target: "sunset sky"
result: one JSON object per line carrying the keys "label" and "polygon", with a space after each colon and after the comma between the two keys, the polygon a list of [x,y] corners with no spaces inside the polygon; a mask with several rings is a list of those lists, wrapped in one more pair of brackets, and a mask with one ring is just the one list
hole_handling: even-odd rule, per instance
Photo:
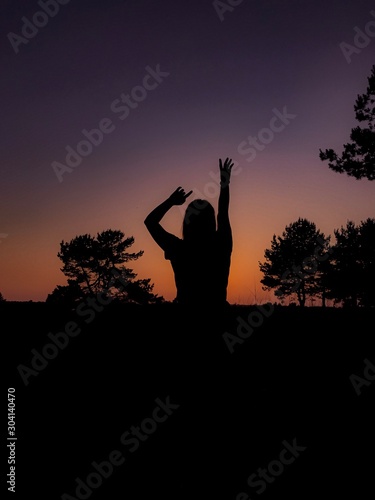
{"label": "sunset sky", "polygon": [[[371,0],[247,0],[219,15],[212,0],[162,0],[70,0],[52,17],[38,15],[35,21],[44,24],[33,37],[20,42],[25,18],[31,20],[42,7],[34,0],[3,0],[0,10],[1,104],[1,134],[0,291],[7,300],[44,300],[57,285],[66,283],[57,254],[62,240],[69,241],[77,235],[117,228],[136,239],[131,251],[145,250],[141,259],[132,266],[140,278],[151,278],[155,292],[171,301],[176,296],[172,268],[143,225],[145,216],[179,186],[194,192],[188,201],[205,196],[217,208],[213,176],[218,170],[219,158],[232,158],[238,165],[232,180],[230,213],[234,242],[228,297],[230,303],[252,303],[256,299],[272,299],[274,294],[261,291],[259,264],[272,238],[300,216],[308,219],[327,235],[351,220],[357,224],[375,214],[375,183],[335,173],[319,157],[319,149],[333,148],[340,152],[356,122],[353,108],[357,95],[365,92],[375,53],[375,4]],[[107,132],[77,166],[58,176],[51,165],[55,162],[66,165],[67,145],[76,151],[78,143],[87,139],[82,131],[96,129],[101,125]],[[373,36],[347,60],[340,47],[342,41],[353,45],[356,27],[363,30],[371,20]],[[164,228],[181,236],[182,212],[175,206],[164,220]],[[239,146],[249,137],[259,135],[266,141],[253,158]],[[281,120],[272,119],[284,111],[293,118]],[[278,129],[271,135],[263,130],[273,124]],[[128,106],[119,100],[133,94]]]}

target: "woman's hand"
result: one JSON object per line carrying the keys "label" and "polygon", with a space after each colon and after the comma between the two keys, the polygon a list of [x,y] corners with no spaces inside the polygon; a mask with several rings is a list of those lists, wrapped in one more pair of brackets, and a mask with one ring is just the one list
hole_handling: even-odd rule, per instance
{"label": "woman's hand", "polygon": [[221,158],[219,161],[220,173],[220,180],[222,187],[225,187],[229,185],[230,181],[231,171],[234,164],[233,165],[232,159],[230,159],[226,158],[226,159],[223,166]]}
{"label": "woman's hand", "polygon": [[172,205],[182,205],[186,200],[192,193],[192,190],[187,193],[180,187],[178,187],[171,195],[169,198],[169,202],[170,201]]}

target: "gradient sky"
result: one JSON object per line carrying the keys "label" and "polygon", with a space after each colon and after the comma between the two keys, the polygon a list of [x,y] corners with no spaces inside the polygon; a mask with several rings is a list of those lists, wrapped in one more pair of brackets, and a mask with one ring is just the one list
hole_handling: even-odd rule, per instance
{"label": "gradient sky", "polygon": [[[11,32],[21,35],[24,16],[30,20],[40,8],[34,0],[2,0],[0,20],[1,94],[1,136],[0,291],[7,300],[44,300],[56,285],[66,283],[57,254],[62,240],[69,241],[77,235],[118,228],[136,239],[131,251],[145,250],[142,258],[132,266],[140,278],[151,278],[155,285],[154,291],[171,301],[176,296],[172,269],[142,223],[146,215],[178,186],[195,191],[188,201],[201,196],[212,181],[210,173],[218,170],[218,158],[231,157],[242,170],[232,179],[230,213],[234,244],[227,300],[244,304],[274,296],[261,290],[259,263],[274,234],[280,234],[287,225],[301,217],[307,218],[327,235],[351,220],[357,223],[375,215],[375,183],[334,173],[319,158],[319,148],[333,148],[340,152],[355,123],[353,105],[358,94],[364,93],[374,60],[375,37],[348,63],[339,47],[342,41],[353,44],[356,26],[363,29],[372,18],[373,0],[245,0],[220,20],[211,0],[171,1],[70,0],[27,44],[21,44],[17,55],[7,36]],[[51,165],[54,161],[65,163],[66,145],[75,148],[83,138],[82,129],[95,129],[104,117],[112,120],[115,129],[70,173],[65,173],[60,183]],[[275,108],[281,111],[284,107],[296,117],[250,162],[237,151],[240,143],[269,125]],[[123,120],[111,107],[113,102],[142,83],[147,67],[157,68],[170,74]],[[164,227],[180,236],[183,216],[177,206],[165,217]],[[217,208],[217,196],[209,199]]]}

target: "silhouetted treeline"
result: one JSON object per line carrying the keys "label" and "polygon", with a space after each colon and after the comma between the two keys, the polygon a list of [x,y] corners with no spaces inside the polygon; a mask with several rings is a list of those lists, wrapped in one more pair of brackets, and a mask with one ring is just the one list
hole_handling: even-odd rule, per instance
{"label": "silhouetted treeline", "polygon": [[371,307],[375,306],[375,219],[369,218],[356,226],[353,221],[348,221],[346,226],[334,231],[335,245],[330,244],[331,236],[326,236],[316,228],[315,224],[305,219],[300,218],[287,226],[281,236],[274,235],[271,244],[271,248],[265,250],[265,262],[259,263],[260,269],[264,275],[261,281],[264,290],[275,290],[275,296],[282,300],[287,297],[296,298],[300,306],[304,306],[308,298],[319,299],[324,307],[328,298],[336,304],[346,306],[360,306]]}
{"label": "silhouetted treeline", "polygon": [[47,298],[47,303],[62,305],[73,309],[79,302],[88,297],[94,297],[101,305],[105,305],[112,301],[126,302],[142,304],[161,302],[165,299],[153,293],[153,285],[149,279],[136,279],[137,274],[123,264],[139,259],[143,254],[143,250],[136,253],[130,253],[126,250],[134,244],[133,236],[126,237],[122,231],[110,229],[97,234],[96,238],[88,234],[77,236],[69,242],[61,241],[60,250],[57,254],[63,264],[62,271],[67,278],[68,285],[58,285]]}

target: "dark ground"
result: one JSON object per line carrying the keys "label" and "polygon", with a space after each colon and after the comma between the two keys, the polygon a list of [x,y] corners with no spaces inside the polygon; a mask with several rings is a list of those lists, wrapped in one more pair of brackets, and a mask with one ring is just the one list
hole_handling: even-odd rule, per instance
{"label": "dark ground", "polygon": [[[240,500],[259,498],[291,499],[352,497],[358,500],[370,498],[373,493],[374,459],[374,382],[362,387],[358,396],[349,378],[353,373],[363,377],[365,358],[375,362],[374,311],[310,308],[278,308],[241,344],[236,344],[232,355],[221,336],[224,331],[236,332],[238,315],[245,319],[255,307],[232,306],[229,313],[232,320],[206,312],[204,319],[170,305],[138,307],[108,305],[88,324],[73,311],[68,313],[36,303],[5,303],[0,310],[6,346],[3,351],[7,364],[6,385],[16,389],[16,494],[13,498],[59,499],[63,498],[122,499],[217,499]],[[36,375],[31,375],[26,386],[17,370],[20,364],[31,368],[32,348],[40,352],[50,340],[46,334],[62,331],[68,321],[75,321],[82,330]],[[247,484],[248,477],[278,458],[286,440],[306,449],[260,494]],[[153,415],[157,397],[164,401],[169,397],[170,403],[180,406],[135,450],[120,441],[122,434]],[[77,489],[76,477],[85,480],[95,470],[91,462],[105,462],[115,449],[126,459],[92,493]]]}

